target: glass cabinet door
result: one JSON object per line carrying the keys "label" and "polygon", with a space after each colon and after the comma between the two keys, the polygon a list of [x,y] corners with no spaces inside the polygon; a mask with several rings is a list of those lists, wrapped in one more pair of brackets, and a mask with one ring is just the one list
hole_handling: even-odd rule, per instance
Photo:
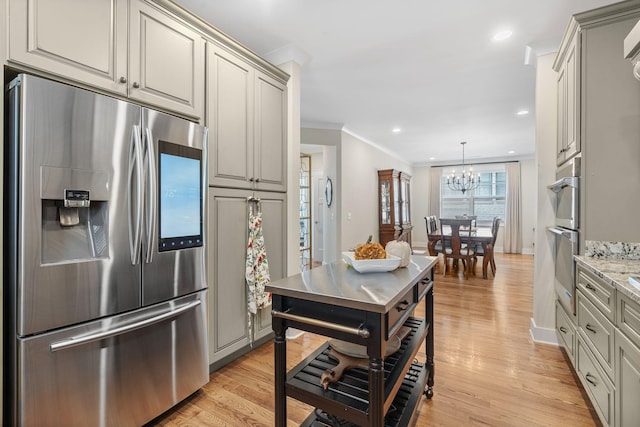
{"label": "glass cabinet door", "polygon": [[391,184],[389,180],[380,180],[380,202],[381,224],[391,224],[391,212],[390,189]]}

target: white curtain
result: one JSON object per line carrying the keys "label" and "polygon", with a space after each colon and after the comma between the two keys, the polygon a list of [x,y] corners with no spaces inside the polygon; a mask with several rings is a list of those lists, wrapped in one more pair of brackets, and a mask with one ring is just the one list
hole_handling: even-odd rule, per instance
{"label": "white curtain", "polygon": [[440,198],[442,174],[443,167],[431,167],[430,176],[430,185],[429,208],[429,212],[426,213],[425,216],[434,215],[439,218],[440,216]]}
{"label": "white curtain", "polygon": [[521,196],[520,162],[505,163],[506,173],[506,195],[505,212],[504,245],[503,249],[504,253],[522,253],[522,241]]}

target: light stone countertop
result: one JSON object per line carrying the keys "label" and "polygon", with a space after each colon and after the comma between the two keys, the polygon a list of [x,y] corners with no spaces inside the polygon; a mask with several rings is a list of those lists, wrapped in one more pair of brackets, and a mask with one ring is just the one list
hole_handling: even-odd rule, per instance
{"label": "light stone countertop", "polygon": [[574,256],[577,264],[593,273],[607,282],[634,301],[640,304],[640,290],[628,282],[629,275],[640,275],[640,258],[637,251],[640,245],[636,244],[609,242],[594,242],[586,241],[586,255],[578,255]]}

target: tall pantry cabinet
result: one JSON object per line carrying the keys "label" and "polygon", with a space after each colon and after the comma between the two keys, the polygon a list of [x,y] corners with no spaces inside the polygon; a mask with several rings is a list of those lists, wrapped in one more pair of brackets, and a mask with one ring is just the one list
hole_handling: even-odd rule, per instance
{"label": "tall pantry cabinet", "polygon": [[213,40],[207,46],[207,111],[206,122],[209,129],[209,225],[212,232],[209,241],[209,271],[211,316],[209,320],[210,336],[210,361],[214,370],[251,349],[253,341],[261,342],[271,335],[271,309],[263,309],[250,319],[247,307],[247,289],[245,281],[245,259],[247,247],[249,209],[261,209],[263,216],[262,225],[271,280],[281,279],[286,273],[286,191],[287,169],[286,124],[286,83],[288,76],[274,67],[255,63],[255,58],[249,57]]}
{"label": "tall pantry cabinet", "polygon": [[251,198],[261,198],[265,241],[272,281],[286,275],[287,89],[288,74],[262,59],[206,22],[169,0],[106,0],[100,1],[0,0],[8,12],[6,34],[7,58],[2,58],[10,73],[29,72],[129,100],[196,121],[208,127],[208,179],[209,189],[207,250],[209,291],[208,296],[209,360],[214,369],[249,350],[253,341],[265,340],[271,333],[270,309],[263,310],[254,320],[251,336],[248,325],[247,294],[245,280],[245,260],[248,235],[248,211]]}

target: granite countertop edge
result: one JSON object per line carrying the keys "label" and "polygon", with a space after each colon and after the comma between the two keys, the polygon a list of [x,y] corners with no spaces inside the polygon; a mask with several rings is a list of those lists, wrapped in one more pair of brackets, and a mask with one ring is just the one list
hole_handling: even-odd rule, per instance
{"label": "granite countertop edge", "polygon": [[636,288],[628,282],[629,275],[640,275],[640,260],[636,259],[625,259],[602,257],[596,257],[581,255],[575,255],[574,257],[577,263],[597,276],[640,305],[640,289]]}

